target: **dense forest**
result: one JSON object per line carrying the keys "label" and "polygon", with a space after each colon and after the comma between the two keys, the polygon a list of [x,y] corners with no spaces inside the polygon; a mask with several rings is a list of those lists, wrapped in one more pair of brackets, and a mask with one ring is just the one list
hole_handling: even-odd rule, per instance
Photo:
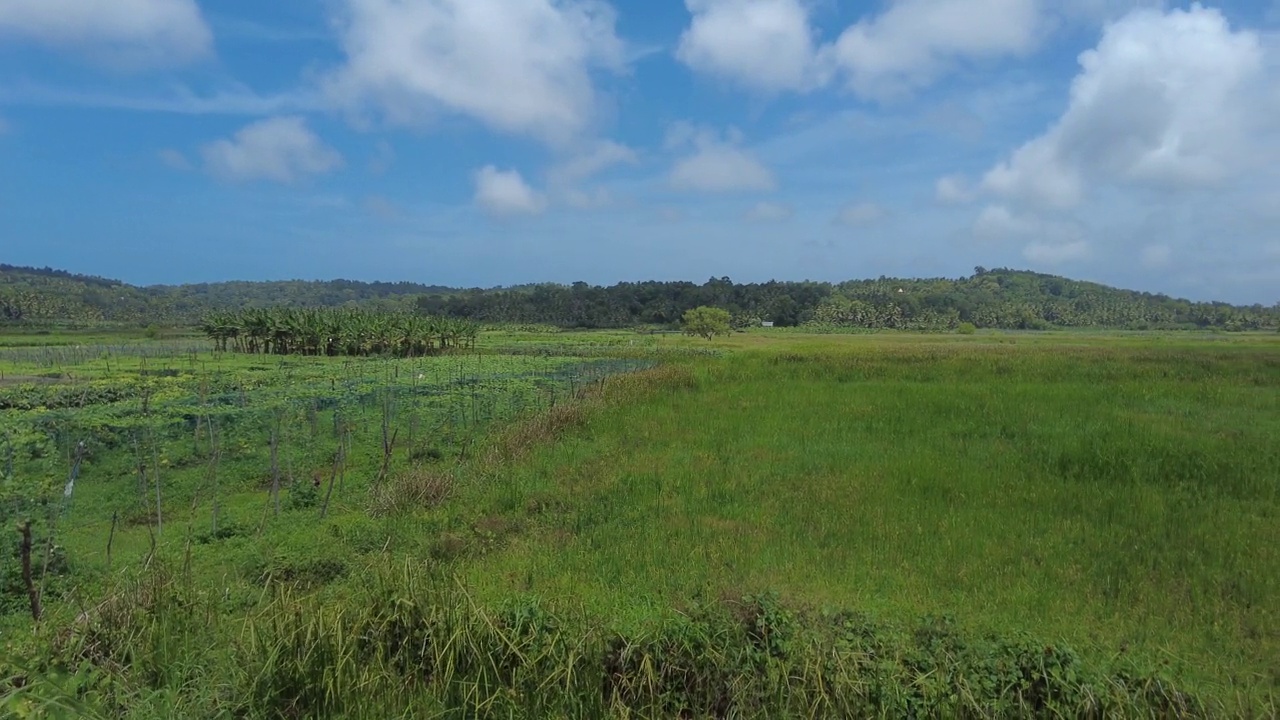
{"label": "dense forest", "polygon": [[817,329],[865,329],[950,330],[968,323],[978,328],[1043,329],[1058,327],[1142,329],[1280,330],[1280,304],[1244,306],[1197,302],[1018,270],[976,268],[972,276],[960,278],[855,280],[836,284],[812,282],[733,283],[729,278],[713,278],[703,283],[650,281],[609,286],[540,284],[510,288],[465,290],[408,283],[368,283],[344,280],[319,281],[240,282],[139,287],[107,279],[52,270],[0,265],[0,323],[115,323],[137,325],[197,325],[211,313],[252,308],[304,308],[337,307],[403,312],[492,324],[538,324],[572,328],[674,327],[686,310],[704,305],[728,309],[739,328],[771,322],[780,327],[807,326]]}

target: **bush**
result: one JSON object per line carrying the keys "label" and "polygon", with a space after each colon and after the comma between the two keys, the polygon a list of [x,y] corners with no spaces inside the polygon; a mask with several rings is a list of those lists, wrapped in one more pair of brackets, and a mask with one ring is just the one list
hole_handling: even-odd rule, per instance
{"label": "bush", "polygon": [[972,335],[976,333],[977,329],[973,323],[967,322],[961,322],[956,329],[956,333],[964,335]]}
{"label": "bush", "polygon": [[288,494],[285,504],[287,510],[300,510],[317,507],[320,500],[320,487],[314,482],[310,481],[298,480],[289,488]]}

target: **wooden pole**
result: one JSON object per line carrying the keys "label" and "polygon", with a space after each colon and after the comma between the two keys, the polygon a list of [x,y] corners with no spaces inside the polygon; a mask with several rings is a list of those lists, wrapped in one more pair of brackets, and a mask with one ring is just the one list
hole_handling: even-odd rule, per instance
{"label": "wooden pole", "polygon": [[34,621],[39,621],[42,614],[39,594],[33,581],[31,562],[32,540],[30,521],[25,521],[19,525],[18,529],[22,536],[21,547],[20,546],[22,578],[28,594],[31,613]]}

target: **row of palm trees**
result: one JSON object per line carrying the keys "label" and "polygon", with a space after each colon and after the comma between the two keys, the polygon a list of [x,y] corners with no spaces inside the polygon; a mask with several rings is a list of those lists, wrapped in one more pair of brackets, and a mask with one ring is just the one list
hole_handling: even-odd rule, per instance
{"label": "row of palm trees", "polygon": [[254,354],[330,356],[365,356],[388,355],[403,357],[423,356],[451,349],[474,347],[480,326],[469,321],[404,313],[382,312],[350,308],[268,308],[216,312],[209,314],[200,323],[201,331],[214,342],[218,350]]}

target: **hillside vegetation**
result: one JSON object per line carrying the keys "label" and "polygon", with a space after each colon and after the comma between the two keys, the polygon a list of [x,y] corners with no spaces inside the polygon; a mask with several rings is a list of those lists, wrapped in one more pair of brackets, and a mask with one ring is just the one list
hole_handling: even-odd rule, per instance
{"label": "hillside vegetation", "polygon": [[358,305],[369,309],[410,310],[418,296],[454,292],[447,288],[410,283],[364,282],[342,280],[322,281],[303,281],[233,282],[140,287],[101,277],[74,274],[49,268],[31,268],[0,264],[0,323],[37,323],[55,321],[83,324],[114,323],[138,326],[154,324],[193,325],[212,311],[278,307],[332,307]]}
{"label": "hillside vegetation", "polygon": [[701,285],[689,282],[637,282],[609,286],[541,284],[501,289],[453,289],[409,283],[366,283],[346,280],[318,281],[244,282],[138,287],[112,280],[57,271],[0,265],[0,323],[29,325],[49,322],[194,325],[213,312],[251,308],[357,307],[387,311],[406,311],[491,324],[539,324],[570,328],[620,328],[676,325],[686,311],[705,305],[729,310],[737,327],[757,326],[765,320],[781,327],[803,326],[829,330],[853,329],[952,330],[968,324],[978,328],[1025,329],[1057,328],[1280,330],[1280,304],[1269,307],[1196,302],[1023,271],[976,268],[973,276],[961,278],[855,280],[836,284],[811,282],[734,283],[728,278],[711,279]]}

